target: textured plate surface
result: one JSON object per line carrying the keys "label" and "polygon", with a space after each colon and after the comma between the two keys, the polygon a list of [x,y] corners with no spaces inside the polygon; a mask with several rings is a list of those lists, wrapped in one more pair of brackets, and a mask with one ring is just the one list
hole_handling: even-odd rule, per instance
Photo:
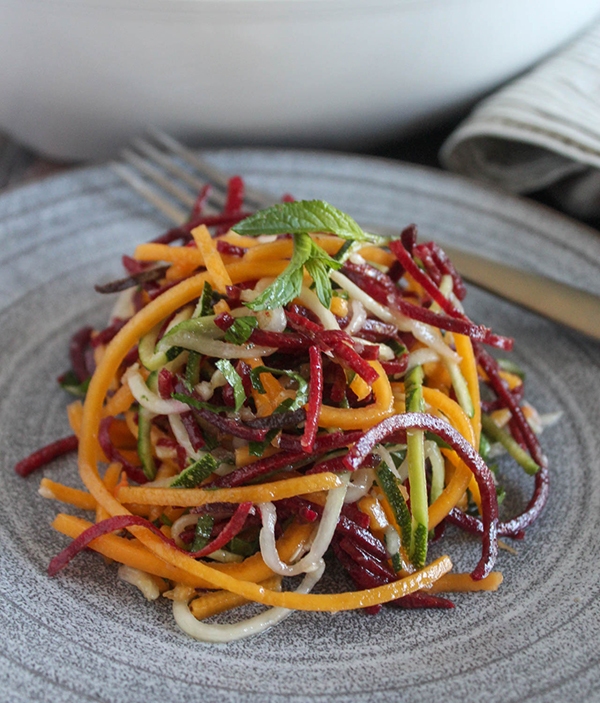
{"label": "textured plate surface", "polygon": [[[85,553],[53,580],[44,573],[50,559],[68,540],[47,527],[60,507],[36,493],[40,475],[21,480],[11,470],[16,461],[34,449],[69,432],[64,410],[68,398],[55,386],[55,377],[66,368],[68,336],[84,323],[103,324],[112,303],[93,292],[92,283],[120,276],[119,256],[166,228],[167,223],[105,168],[81,170],[0,197],[0,632],[0,698],[4,701],[140,701],[405,701],[596,701],[600,693],[600,539],[600,439],[600,345],[471,288],[466,307],[473,318],[517,339],[514,358],[527,369],[528,397],[542,412],[564,411],[562,421],[543,435],[543,446],[551,461],[552,494],[542,518],[516,546],[517,555],[501,551],[498,564],[506,579],[499,593],[455,596],[456,610],[442,613],[385,610],[375,618],[359,612],[338,614],[297,613],[263,636],[224,646],[203,645],[188,638],[176,629],[167,602],[148,603],[96,555]],[[423,237],[439,238],[600,292],[600,237],[552,212],[439,173],[372,159],[295,152],[219,151],[209,155],[222,168],[245,175],[249,183],[272,191],[326,199],[361,220],[399,227],[417,221]],[[479,548],[475,540],[450,531],[443,545],[461,571],[473,568]],[[502,511],[522,509],[530,494],[532,481],[511,467],[506,474],[508,500]],[[41,474],[78,486],[75,461],[73,456],[45,469]]]}

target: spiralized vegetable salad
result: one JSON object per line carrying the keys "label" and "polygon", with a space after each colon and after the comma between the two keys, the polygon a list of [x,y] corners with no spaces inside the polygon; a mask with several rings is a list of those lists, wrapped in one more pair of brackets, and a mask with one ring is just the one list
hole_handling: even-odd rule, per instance
{"label": "spiralized vegetable salad", "polygon": [[[59,513],[52,526],[74,540],[48,566],[54,576],[85,546],[119,563],[118,576],[138,587],[148,599],[172,598],[174,618],[182,630],[201,641],[225,642],[261,632],[297,610],[363,610],[375,615],[384,604],[405,608],[452,608],[453,603],[439,593],[497,590],[503,578],[495,568],[499,537],[518,539],[541,512],[548,494],[548,468],[537,437],[543,424],[537,412],[524,401],[521,369],[490,354],[488,348],[510,351],[513,341],[471,321],[462,310],[466,289],[448,257],[434,242],[419,243],[415,225],[408,225],[396,240],[367,233],[350,217],[323,201],[287,201],[257,213],[243,213],[243,182],[237,177],[230,181],[225,211],[217,217],[201,214],[207,191],[202,191],[186,225],[171,230],[122,259],[127,277],[96,288],[119,296],[106,329],[83,328],[71,339],[71,370],[59,379],[63,388],[81,397],[67,407],[73,433],[18,463],[16,470],[24,477],[57,456],[76,449],[84,491],[42,478],[40,494],[91,512],[90,519]],[[500,446],[534,479],[533,495],[524,513],[501,522],[498,511],[503,489],[487,463]],[[427,560],[429,542],[442,539],[449,523],[473,534],[482,542],[481,557],[471,573],[453,573],[450,557]],[[339,561],[348,578],[337,593],[310,593],[326,569],[326,558]],[[270,606],[259,614],[228,625],[205,620],[250,602]]]}

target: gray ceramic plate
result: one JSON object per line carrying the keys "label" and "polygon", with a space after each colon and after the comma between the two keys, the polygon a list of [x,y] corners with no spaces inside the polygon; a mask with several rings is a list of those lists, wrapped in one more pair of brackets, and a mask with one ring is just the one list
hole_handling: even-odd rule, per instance
{"label": "gray ceramic plate", "polygon": [[[111,303],[93,292],[92,283],[120,275],[119,256],[166,228],[167,223],[105,168],[84,170],[14,191],[0,198],[0,536],[0,698],[5,701],[280,701],[334,700],[339,701],[578,701],[599,699],[600,638],[600,480],[600,402],[599,345],[474,289],[466,300],[472,317],[516,338],[515,359],[527,369],[528,397],[544,412],[564,411],[562,421],[542,437],[551,462],[552,494],[542,518],[516,546],[517,555],[501,552],[498,564],[506,579],[498,593],[456,596],[454,612],[410,612],[384,609],[376,618],[359,612],[334,615],[298,613],[263,636],[225,646],[202,645],[178,632],[166,602],[149,604],[131,587],[120,582],[96,554],[84,554],[53,580],[44,573],[50,559],[68,541],[47,527],[60,506],[37,495],[38,475],[22,481],[11,470],[16,461],[37,447],[69,432],[63,409],[67,400],[53,380],[66,367],[68,335],[85,323],[103,324]],[[246,175],[248,182],[275,192],[325,199],[365,221],[400,227],[414,220],[424,236],[442,239],[600,292],[600,241],[595,234],[552,212],[439,173],[378,160],[307,153],[221,150],[210,155],[221,168]],[[473,539],[449,532],[446,548],[461,571],[471,569],[479,548]],[[506,512],[524,507],[533,481],[508,467]],[[41,472],[74,485],[79,483],[73,457]]]}

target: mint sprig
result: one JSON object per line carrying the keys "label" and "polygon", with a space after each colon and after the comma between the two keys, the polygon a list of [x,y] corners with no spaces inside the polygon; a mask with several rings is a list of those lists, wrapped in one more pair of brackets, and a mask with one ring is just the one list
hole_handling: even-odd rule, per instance
{"label": "mint sprig", "polygon": [[216,365],[223,375],[228,383],[233,389],[235,405],[234,412],[238,412],[246,400],[246,394],[244,390],[242,379],[228,359],[217,360]]}
{"label": "mint sprig", "polygon": [[342,263],[334,260],[305,233],[294,234],[294,249],[290,262],[284,271],[253,301],[246,303],[247,307],[256,311],[275,308],[284,306],[300,295],[303,282],[303,270],[305,266],[315,281],[320,302],[328,308],[331,302],[332,288],[329,278],[329,270],[341,268]]}
{"label": "mint sprig", "polygon": [[[282,203],[256,213],[236,224],[233,228],[235,232],[248,236],[290,234],[294,236],[294,251],[289,265],[265,291],[253,301],[245,304],[251,309],[256,311],[284,306],[300,294],[302,286],[304,267],[314,280],[316,293],[321,303],[328,309],[331,303],[332,287],[329,278],[330,270],[340,268],[346,255],[351,253],[354,242],[369,242],[382,245],[386,240],[382,236],[367,233],[348,215],[323,201],[314,200]],[[335,235],[347,240],[347,246],[342,247],[344,253],[342,257],[332,258],[309,237],[310,233],[322,233]]]}
{"label": "mint sprig", "polygon": [[303,200],[294,202],[282,203],[256,213],[236,224],[233,228],[235,232],[248,236],[283,234],[289,233],[294,234],[324,233],[336,235],[342,238],[379,244],[383,242],[384,238],[364,232],[360,226],[349,216],[326,202],[317,200]]}

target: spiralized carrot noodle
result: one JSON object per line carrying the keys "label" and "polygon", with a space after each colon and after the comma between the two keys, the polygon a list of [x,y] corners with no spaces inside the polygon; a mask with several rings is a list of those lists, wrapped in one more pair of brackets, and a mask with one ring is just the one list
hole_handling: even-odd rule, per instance
{"label": "spiralized carrot noodle", "polygon": [[[189,223],[135,249],[134,258],[124,257],[127,278],[103,287],[105,291],[137,286],[133,293],[123,292],[107,330],[80,330],[70,350],[76,373],[64,376],[85,399],[67,407],[74,435],[67,448],[78,446],[78,468],[86,491],[42,478],[40,495],[95,513],[94,522],[59,513],[52,527],[75,541],[52,561],[51,574],[61,570],[85,546],[128,568],[128,581],[155,584],[151,593],[172,598],[175,621],[190,636],[208,641],[228,641],[269,628],[295,610],[334,612],[355,609],[375,610],[394,600],[402,607],[453,607],[432,593],[498,590],[503,576],[492,568],[497,555],[496,532],[499,524],[496,491],[490,471],[476,451],[486,452],[490,437],[482,435],[481,382],[498,395],[489,405],[496,412],[517,413],[519,421],[498,432],[513,432],[512,444],[501,435],[511,454],[530,474],[537,464],[523,448],[522,413],[514,409],[524,396],[519,371],[495,370],[493,357],[482,355],[481,343],[509,350],[513,341],[469,320],[461,309],[465,288],[442,249],[430,243],[417,244],[414,225],[390,242],[360,232],[347,216],[324,203],[291,201],[243,220],[244,182],[238,177],[230,182],[224,216],[205,218],[201,212],[206,193],[200,195]],[[440,538],[446,519],[483,537],[483,555],[473,574],[452,574],[450,556],[427,561],[428,538]],[[322,556],[330,547],[357,589],[339,593],[310,593],[326,568]],[[252,601],[271,607],[260,615],[228,626],[201,621]],[[56,444],[17,465],[23,475],[44,466],[57,453]],[[541,510],[547,494],[547,470],[536,480],[535,514],[516,524],[528,525]],[[304,578],[295,591],[282,590],[282,576],[300,573]],[[320,218],[329,231],[311,232],[302,223]],[[477,507],[480,520],[462,511]],[[539,452],[529,431],[525,441]],[[503,528],[503,535],[522,536]],[[112,459],[106,471],[98,466]]]}

